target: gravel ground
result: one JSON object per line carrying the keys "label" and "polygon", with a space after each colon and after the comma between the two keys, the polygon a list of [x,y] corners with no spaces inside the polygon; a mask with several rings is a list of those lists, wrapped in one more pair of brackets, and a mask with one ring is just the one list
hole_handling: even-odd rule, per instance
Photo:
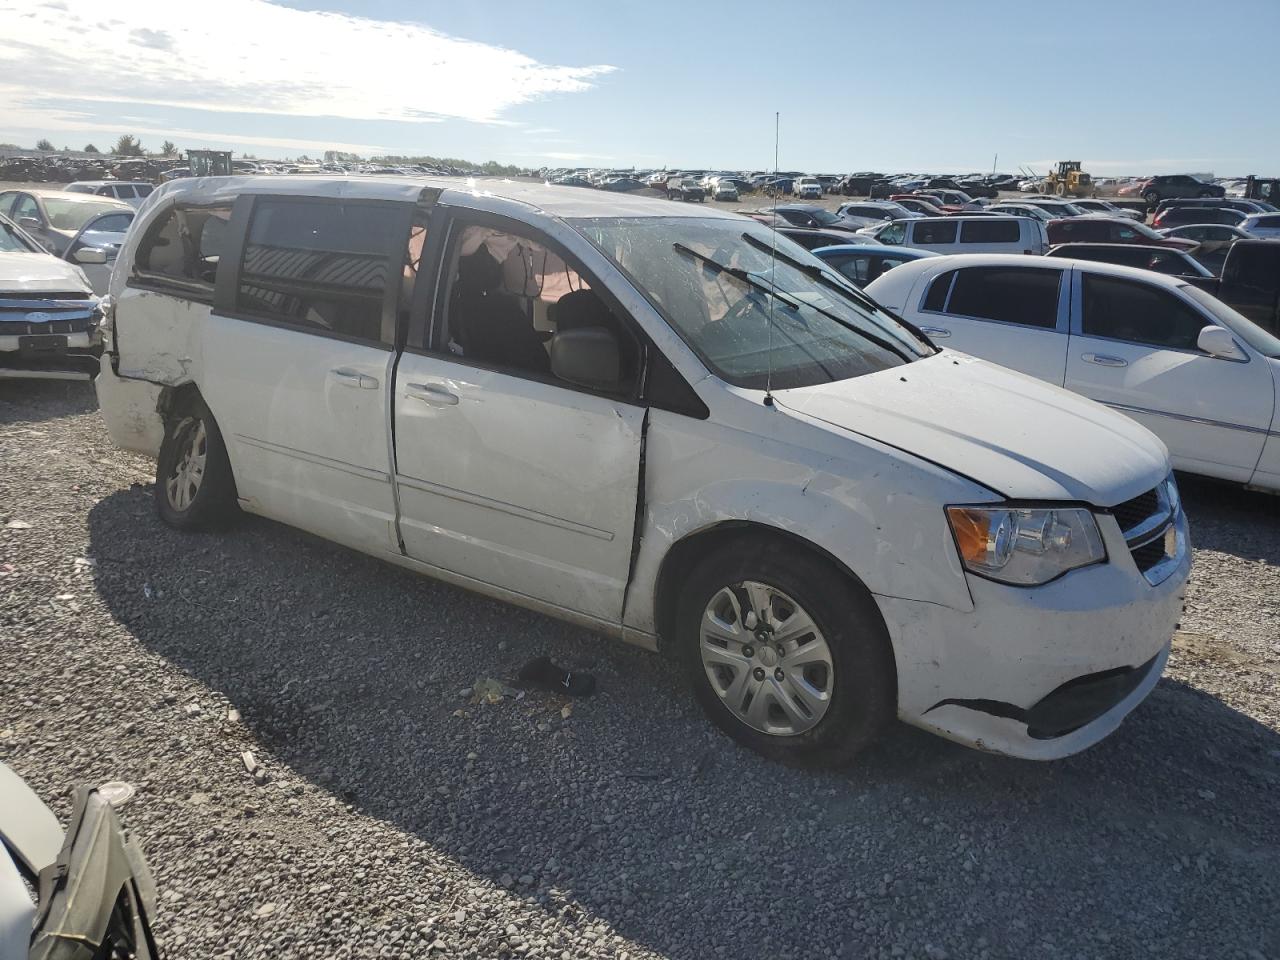
{"label": "gravel ground", "polygon": [[[122,815],[152,862],[162,894],[156,931],[169,957],[721,957],[1280,958],[1280,516],[1276,500],[1204,482],[1184,484],[1197,552],[1188,611],[1166,679],[1115,736],[1083,756],[1045,765],[986,756],[903,727],[842,773],[797,773],[739,750],[703,723],[674,668],[662,659],[396,569],[276,524],[249,517],[223,536],[181,535],[161,525],[152,506],[150,462],[111,449],[87,384],[0,382],[0,756],[65,816],[71,784],[124,778],[140,790]],[[544,653],[599,677],[598,695],[573,704],[544,694],[477,704],[469,692],[479,678],[509,676],[525,659]],[[244,769],[244,750],[262,766],[257,779]]]}

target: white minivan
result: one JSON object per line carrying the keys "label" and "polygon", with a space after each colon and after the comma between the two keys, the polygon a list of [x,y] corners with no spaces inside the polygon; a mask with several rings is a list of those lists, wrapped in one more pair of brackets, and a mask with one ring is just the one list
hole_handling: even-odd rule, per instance
{"label": "white minivan", "polygon": [[1005,253],[1043,255],[1050,248],[1044,222],[1029,217],[1000,215],[996,216],[947,216],[897,220],[858,231],[883,244],[921,248],[942,254],[965,253]]}
{"label": "white minivan", "polygon": [[965,744],[1021,757],[1049,759],[1080,751],[1111,732],[1159,681],[1179,616],[1190,562],[1186,523],[1163,444],[1129,419],[1060,389],[933,345],[800,247],[750,219],[677,203],[526,183],[318,177],[193,179],[164,185],[141,211],[112,276],[105,356],[96,388],[114,442],[157,458],[157,510],[178,529],[216,526],[239,509],[277,519],[398,564],[679,658],[708,716],[732,737],[771,757],[819,765],[848,760],[895,716]]}

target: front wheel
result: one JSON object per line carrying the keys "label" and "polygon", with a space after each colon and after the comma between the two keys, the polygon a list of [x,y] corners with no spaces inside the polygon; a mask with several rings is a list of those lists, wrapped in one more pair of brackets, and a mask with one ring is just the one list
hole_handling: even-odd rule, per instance
{"label": "front wheel", "polygon": [[896,672],[887,630],[869,591],[820,558],[788,545],[744,536],[709,554],[690,573],[678,604],[677,642],[697,700],[712,721],[736,741],[772,759],[802,765],[837,766],[847,762],[879,735],[896,711]]}
{"label": "front wheel", "polygon": [[1154,207],[1158,205],[1161,196],[1155,191],[1150,191],[1145,194],[1143,198],[1150,207]]}
{"label": "front wheel", "polygon": [[220,430],[204,403],[193,402],[176,411],[168,418],[157,463],[156,494],[158,513],[167,524],[181,530],[208,530],[224,525],[237,511],[236,488]]}

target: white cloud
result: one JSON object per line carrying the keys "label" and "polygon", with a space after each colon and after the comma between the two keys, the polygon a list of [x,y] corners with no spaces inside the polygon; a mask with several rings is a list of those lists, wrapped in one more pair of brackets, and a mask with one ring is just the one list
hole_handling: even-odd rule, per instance
{"label": "white cloud", "polygon": [[485,123],[503,123],[502,114],[518,104],[552,95],[588,90],[596,79],[616,68],[607,65],[561,66],[541,63],[517,51],[449,36],[422,25],[287,8],[264,0],[221,0],[213,5],[172,0],[111,0],[105,3],[67,5],[39,0],[0,0],[0,74],[21,85],[23,103],[38,104],[47,98],[110,103],[134,103],[222,112],[414,122],[453,118]]}

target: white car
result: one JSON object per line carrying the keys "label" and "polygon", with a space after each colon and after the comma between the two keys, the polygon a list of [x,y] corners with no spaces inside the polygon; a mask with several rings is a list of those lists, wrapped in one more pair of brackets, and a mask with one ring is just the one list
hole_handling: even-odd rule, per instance
{"label": "white car", "polygon": [[823,190],[821,182],[815,177],[798,177],[793,182],[793,195],[799,198],[821,198],[823,194]]}
{"label": "white car", "polygon": [[[164,521],[181,530],[216,525],[238,508],[294,525],[400,565],[678,658],[708,716],[732,737],[771,757],[818,764],[845,761],[895,716],[966,745],[1041,760],[1078,752],[1114,730],[1160,679],[1190,569],[1185,522],[1163,445],[1143,427],[1096,404],[984,362],[937,350],[873,304],[843,277],[768,227],[729,213],[628,196],[503,181],[476,192],[442,179],[190,179],[164,186],[129,236],[112,279],[108,347],[96,384],[103,416],[117,445],[157,457],[156,505]],[[175,233],[189,242],[179,262],[154,245]]]}
{"label": "white car", "polygon": [[1144,223],[1146,219],[1145,212],[1130,208],[1122,207],[1108,201],[1096,198],[1071,198],[1071,204],[1086,214],[1096,214],[1104,216],[1121,217]]}
{"label": "white car", "polygon": [[87,194],[120,200],[137,209],[154,189],[153,184],[143,181],[127,181],[104,180],[100,181],[78,181],[67,184],[64,190],[73,193]]}
{"label": "white car", "polygon": [[1262,239],[1280,238],[1280,213],[1259,213],[1248,216],[1238,224],[1238,227],[1250,236]]}
{"label": "white car", "polygon": [[736,184],[729,180],[721,179],[715,183],[712,193],[712,199],[719,201],[737,201],[739,198],[739,192]]}
{"label": "white car", "polygon": [[883,223],[856,231],[861,235],[867,236],[887,245],[919,248],[942,254],[999,253],[1044,254],[1049,248],[1045,224],[1038,219],[1011,216],[957,216],[927,217]]}
{"label": "white car", "polygon": [[[96,371],[101,350],[99,302],[81,265],[50,255],[36,241],[0,215],[0,308],[0,378],[89,379]],[[100,267],[107,261],[103,251],[80,247],[75,256]]]}
{"label": "white car", "polygon": [[1280,341],[1211,295],[1180,278],[1133,268],[1082,260],[989,256],[954,256],[904,264],[867,286],[867,293],[946,346],[996,362],[1109,405],[1149,428],[1166,443],[1176,469],[1280,491],[1280,423],[1276,413],[1280,385]]}

